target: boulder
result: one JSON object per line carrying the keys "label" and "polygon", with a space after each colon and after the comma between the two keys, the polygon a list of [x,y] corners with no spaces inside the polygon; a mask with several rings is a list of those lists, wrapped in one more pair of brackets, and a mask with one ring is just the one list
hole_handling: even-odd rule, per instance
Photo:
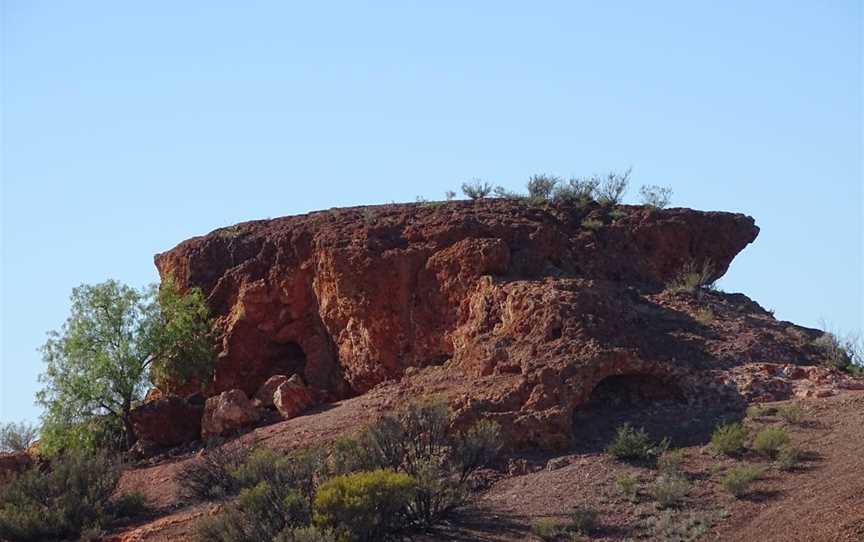
{"label": "boulder", "polygon": [[288,381],[289,377],[285,375],[274,375],[267,380],[258,390],[255,395],[255,399],[259,400],[262,407],[268,408],[274,406],[274,393],[281,384]]}
{"label": "boulder", "polygon": [[244,392],[238,389],[232,389],[207,399],[201,424],[201,434],[203,439],[222,435],[238,429],[252,425],[260,419],[261,413],[253,404]]}
{"label": "boulder", "polygon": [[131,411],[133,427],[139,440],[147,444],[146,448],[159,447],[173,447],[200,439],[203,407],[191,404],[183,398],[173,395],[160,395],[157,399],[146,402]]}
{"label": "boulder", "polygon": [[280,384],[274,392],[272,401],[283,418],[289,419],[297,416],[311,406],[314,402],[312,395],[298,375],[295,375]]}

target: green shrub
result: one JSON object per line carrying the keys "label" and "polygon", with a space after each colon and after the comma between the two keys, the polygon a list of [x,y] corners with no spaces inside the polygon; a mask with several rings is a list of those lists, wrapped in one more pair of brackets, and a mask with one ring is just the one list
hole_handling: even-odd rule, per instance
{"label": "green shrub", "polygon": [[38,436],[38,429],[33,425],[25,422],[17,423],[12,422],[8,423],[0,423],[0,453],[9,452],[21,452],[25,451],[31,446]]}
{"label": "green shrub", "polygon": [[49,470],[31,469],[0,489],[0,540],[14,540],[23,542],[66,539],[79,536],[85,530],[99,530],[114,518],[110,499],[119,478],[118,464],[103,454],[95,452],[86,453],[76,451],[54,458]]}
{"label": "green shrub", "polygon": [[478,469],[488,464],[497,454],[500,448],[499,428],[496,423],[480,421],[463,434],[450,432],[448,405],[441,403],[414,404],[398,416],[385,416],[369,428],[359,439],[362,462],[375,469],[388,469],[408,474],[415,480],[416,486],[408,511],[413,523],[425,526],[430,525],[467,501],[470,496],[469,477]]}
{"label": "green shrub", "polygon": [[570,523],[567,530],[580,534],[587,535],[596,530],[597,526],[597,518],[598,514],[594,509],[578,508],[569,513],[569,517]]}
{"label": "green shrub", "polygon": [[468,429],[466,433],[457,435],[453,447],[453,462],[458,466],[460,479],[464,480],[473,472],[492,463],[500,452],[502,445],[500,427],[497,423],[487,420],[481,420]]}
{"label": "green shrub", "polygon": [[584,205],[594,199],[594,193],[601,180],[596,177],[590,178],[571,178],[566,184],[560,183],[556,186],[552,197],[554,202],[567,204]]}
{"label": "green shrub", "polygon": [[133,518],[145,516],[151,513],[152,509],[144,495],[140,492],[124,493],[115,498],[112,504],[113,511],[115,516]]}
{"label": "green shrub", "polygon": [[482,199],[488,197],[493,188],[491,184],[478,179],[473,179],[472,181],[463,183],[461,188],[463,193],[472,200]]}
{"label": "green shrub", "polygon": [[788,471],[796,470],[800,463],[800,453],[798,449],[790,445],[786,445],[781,448],[777,454],[776,463],[781,470]]}
{"label": "green shrub", "polygon": [[296,491],[307,503],[311,507],[318,481],[323,475],[326,467],[324,455],[316,450],[308,450],[289,455],[267,448],[262,448],[252,451],[244,463],[230,469],[230,473],[237,482],[241,488],[257,486],[261,482],[265,482],[274,487],[289,487]]}
{"label": "green shrub", "polygon": [[603,227],[603,222],[599,220],[591,218],[586,218],[581,222],[581,226],[586,229],[592,231],[597,231]]}
{"label": "green shrub", "polygon": [[747,408],[746,415],[749,418],[758,418],[770,416],[777,414],[777,408],[764,405],[752,405]]}
{"label": "green shrub", "polygon": [[214,500],[239,493],[241,485],[233,473],[244,463],[251,452],[250,448],[240,446],[208,449],[201,459],[192,459],[184,465],[176,476],[176,480],[181,490],[181,494],[186,498],[196,500]]}
{"label": "green shrub", "polygon": [[676,476],[660,475],[655,481],[651,488],[651,493],[660,508],[668,508],[680,505],[686,496],[690,488],[689,482],[682,477]]}
{"label": "green shrub", "polygon": [[653,455],[655,451],[651,441],[644,429],[635,430],[628,422],[617,429],[616,435],[610,444],[605,448],[607,453],[620,460],[630,460],[649,459]]}
{"label": "green shrub", "polygon": [[314,520],[317,526],[335,529],[350,540],[365,541],[380,540],[408,526],[407,508],[416,489],[415,479],[406,474],[380,469],[373,471],[337,476],[323,483],[317,491],[314,502]]}
{"label": "green shrub", "polygon": [[639,485],[639,479],[636,475],[629,473],[620,473],[616,478],[616,486],[623,496],[632,502],[636,501],[638,497]]}
{"label": "green shrub", "polygon": [[561,179],[552,175],[540,174],[538,175],[532,175],[527,183],[528,197],[532,202],[545,202],[551,199],[556,188],[561,181]]}
{"label": "green shrub", "polygon": [[721,484],[724,489],[737,498],[745,494],[752,483],[760,478],[764,472],[764,468],[756,466],[746,465],[731,468],[721,480]]}
{"label": "green shrub", "polygon": [[297,527],[289,528],[283,531],[273,539],[273,542],[339,542],[334,530],[328,529],[323,529],[313,526],[306,526],[304,527]]}
{"label": "green shrub", "polygon": [[608,216],[614,221],[622,218],[627,216],[627,212],[620,208],[616,208],[609,211]]}
{"label": "green shrub", "polygon": [[652,207],[661,209],[666,207],[670,203],[672,192],[671,187],[665,187],[654,185],[643,185],[640,189],[640,196],[643,204]]}
{"label": "green shrub", "polygon": [[730,456],[733,456],[739,453],[744,449],[748,436],[748,430],[744,425],[738,422],[722,424],[716,428],[712,434],[711,441],[711,447],[717,453]]}
{"label": "green shrub", "polygon": [[221,515],[203,520],[197,527],[196,539],[201,542],[242,542],[254,540],[271,540],[289,528],[306,525],[310,520],[309,510],[306,502],[295,489],[285,486],[274,486],[263,481],[255,486],[243,489],[236,502],[231,503]]}
{"label": "green shrub", "polygon": [[761,430],[755,437],[752,445],[754,450],[770,457],[775,457],[781,448],[789,444],[789,437],[785,428],[781,426],[770,426]]}
{"label": "green shrub", "polygon": [[550,518],[541,518],[532,522],[531,527],[531,533],[545,541],[549,542],[554,541],[565,533],[565,529],[563,524],[561,521]]}
{"label": "green shrub", "polygon": [[785,405],[779,408],[778,413],[781,418],[788,423],[793,424],[799,424],[804,421],[805,415],[803,407],[798,403],[790,403],[792,404]]}

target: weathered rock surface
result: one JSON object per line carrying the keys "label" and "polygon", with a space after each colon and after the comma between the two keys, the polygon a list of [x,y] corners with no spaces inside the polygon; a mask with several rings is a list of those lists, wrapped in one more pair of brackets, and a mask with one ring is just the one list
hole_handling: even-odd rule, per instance
{"label": "weathered rock surface", "polygon": [[291,378],[286,380],[279,385],[273,394],[272,401],[283,418],[288,419],[295,417],[302,413],[313,404],[314,400],[310,392],[299,377],[295,374]]}
{"label": "weathered rock surface", "polygon": [[224,435],[238,429],[252,425],[260,419],[261,413],[243,391],[238,389],[232,389],[207,399],[204,409],[203,417],[201,421],[201,436],[206,439],[211,437]]}
{"label": "weathered rock surface", "polygon": [[[574,409],[613,392],[651,394],[653,390],[683,398],[742,395],[728,380],[730,368],[747,363],[813,364],[821,355],[812,343],[820,332],[779,321],[743,295],[709,292],[699,296],[662,292],[687,264],[711,264],[714,280],[724,274],[733,258],[759,234],[752,218],[738,214],[620,206],[614,210],[600,205],[538,207],[510,199],[340,209],[238,225],[189,240],[155,258],[161,277],[171,274],[182,288],[197,286],[204,291],[221,335],[220,358],[210,393],[239,388],[252,395],[273,375],[298,374],[313,388],[339,398],[362,393],[383,382],[413,375],[408,369],[443,365],[457,383],[417,392],[447,396],[462,421],[484,416],[500,421],[508,439],[517,446],[564,446],[572,431]],[[603,224],[598,228],[582,226],[586,218]]]}
{"label": "weathered rock surface", "polygon": [[177,396],[147,393],[151,400],[144,403],[132,410],[131,415],[134,430],[143,447],[147,448],[158,447],[172,447],[200,439],[203,408],[192,404],[187,400]]}
{"label": "weathered rock surface", "polygon": [[258,399],[263,407],[268,408],[274,406],[274,394],[277,388],[289,379],[289,377],[285,375],[274,375],[265,382],[258,390],[255,395],[255,399]]}

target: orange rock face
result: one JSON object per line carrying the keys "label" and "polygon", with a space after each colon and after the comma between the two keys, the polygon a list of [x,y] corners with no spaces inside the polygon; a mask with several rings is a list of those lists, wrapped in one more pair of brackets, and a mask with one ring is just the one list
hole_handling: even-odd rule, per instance
{"label": "orange rock face", "polygon": [[[407,369],[443,365],[458,375],[464,392],[450,397],[459,418],[488,417],[500,420],[516,445],[559,446],[569,437],[573,414],[605,380],[626,374],[645,382],[674,382],[676,393],[728,389],[714,373],[745,362],[814,363],[815,353],[809,345],[819,332],[776,321],[760,307],[742,295],[712,293],[702,296],[662,293],[663,287],[688,264],[711,264],[714,280],[726,272],[731,260],[759,234],[752,218],[743,215],[678,209],[658,210],[628,206],[533,206],[514,200],[482,200],[338,209],[272,220],[244,223],[184,242],[155,258],[161,277],[172,275],[181,288],[200,287],[206,295],[220,331],[219,359],[211,394],[237,388],[252,396],[272,375],[300,374],[319,397],[341,398],[365,392],[380,383],[404,377]],[[701,323],[695,314],[712,310],[712,322]],[[600,227],[582,226],[586,218],[601,223]]]}

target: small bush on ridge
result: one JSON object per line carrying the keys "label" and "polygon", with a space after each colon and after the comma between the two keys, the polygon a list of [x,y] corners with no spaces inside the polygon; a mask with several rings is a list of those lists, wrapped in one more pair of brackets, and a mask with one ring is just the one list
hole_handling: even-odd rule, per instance
{"label": "small bush on ridge", "polygon": [[798,449],[790,445],[786,445],[781,448],[777,454],[776,463],[779,468],[784,471],[791,471],[797,468],[800,462],[800,453]]}
{"label": "small bush on ridge", "polygon": [[726,475],[721,479],[721,484],[724,489],[737,498],[745,494],[752,483],[760,478],[764,472],[764,468],[755,466],[746,465],[734,467],[728,471]]}
{"label": "small bush on ridge", "polygon": [[754,439],[753,444],[753,449],[769,457],[774,458],[783,447],[789,444],[790,439],[785,428],[781,426],[770,426],[761,430]]}
{"label": "small bush on ridge", "polygon": [[803,407],[798,403],[793,403],[788,405],[783,406],[778,409],[778,415],[786,422],[792,424],[799,424],[803,422],[805,416]]}
{"label": "small bush on ridge", "polygon": [[488,197],[490,193],[492,193],[493,188],[490,183],[477,179],[473,179],[472,181],[463,183],[461,187],[463,193],[472,200],[482,199]]}
{"label": "small bush on ridge", "polygon": [[735,455],[741,452],[745,447],[748,436],[748,430],[743,424],[736,422],[721,425],[716,428],[712,434],[711,441],[711,447],[717,453],[729,456]]}
{"label": "small bush on ridge", "polygon": [[640,189],[640,195],[642,203],[645,205],[660,209],[665,208],[670,203],[672,192],[672,188],[667,186],[647,185],[643,185]]}
{"label": "small bush on ridge", "polygon": [[714,278],[715,272],[713,264],[708,261],[703,262],[701,266],[695,262],[691,261],[683,265],[680,271],[676,277],[666,285],[666,291],[676,293],[681,292],[692,293],[697,293],[704,289],[714,289]]}
{"label": "small bush on ridge", "polygon": [[607,453],[620,460],[625,460],[648,459],[654,455],[655,450],[650,439],[644,429],[636,430],[628,423],[619,427],[613,440],[606,448]]}
{"label": "small bush on ridge", "polygon": [[632,169],[628,169],[622,173],[611,172],[601,179],[599,181],[594,191],[598,202],[604,205],[616,205],[622,202],[623,197],[627,190]]}

